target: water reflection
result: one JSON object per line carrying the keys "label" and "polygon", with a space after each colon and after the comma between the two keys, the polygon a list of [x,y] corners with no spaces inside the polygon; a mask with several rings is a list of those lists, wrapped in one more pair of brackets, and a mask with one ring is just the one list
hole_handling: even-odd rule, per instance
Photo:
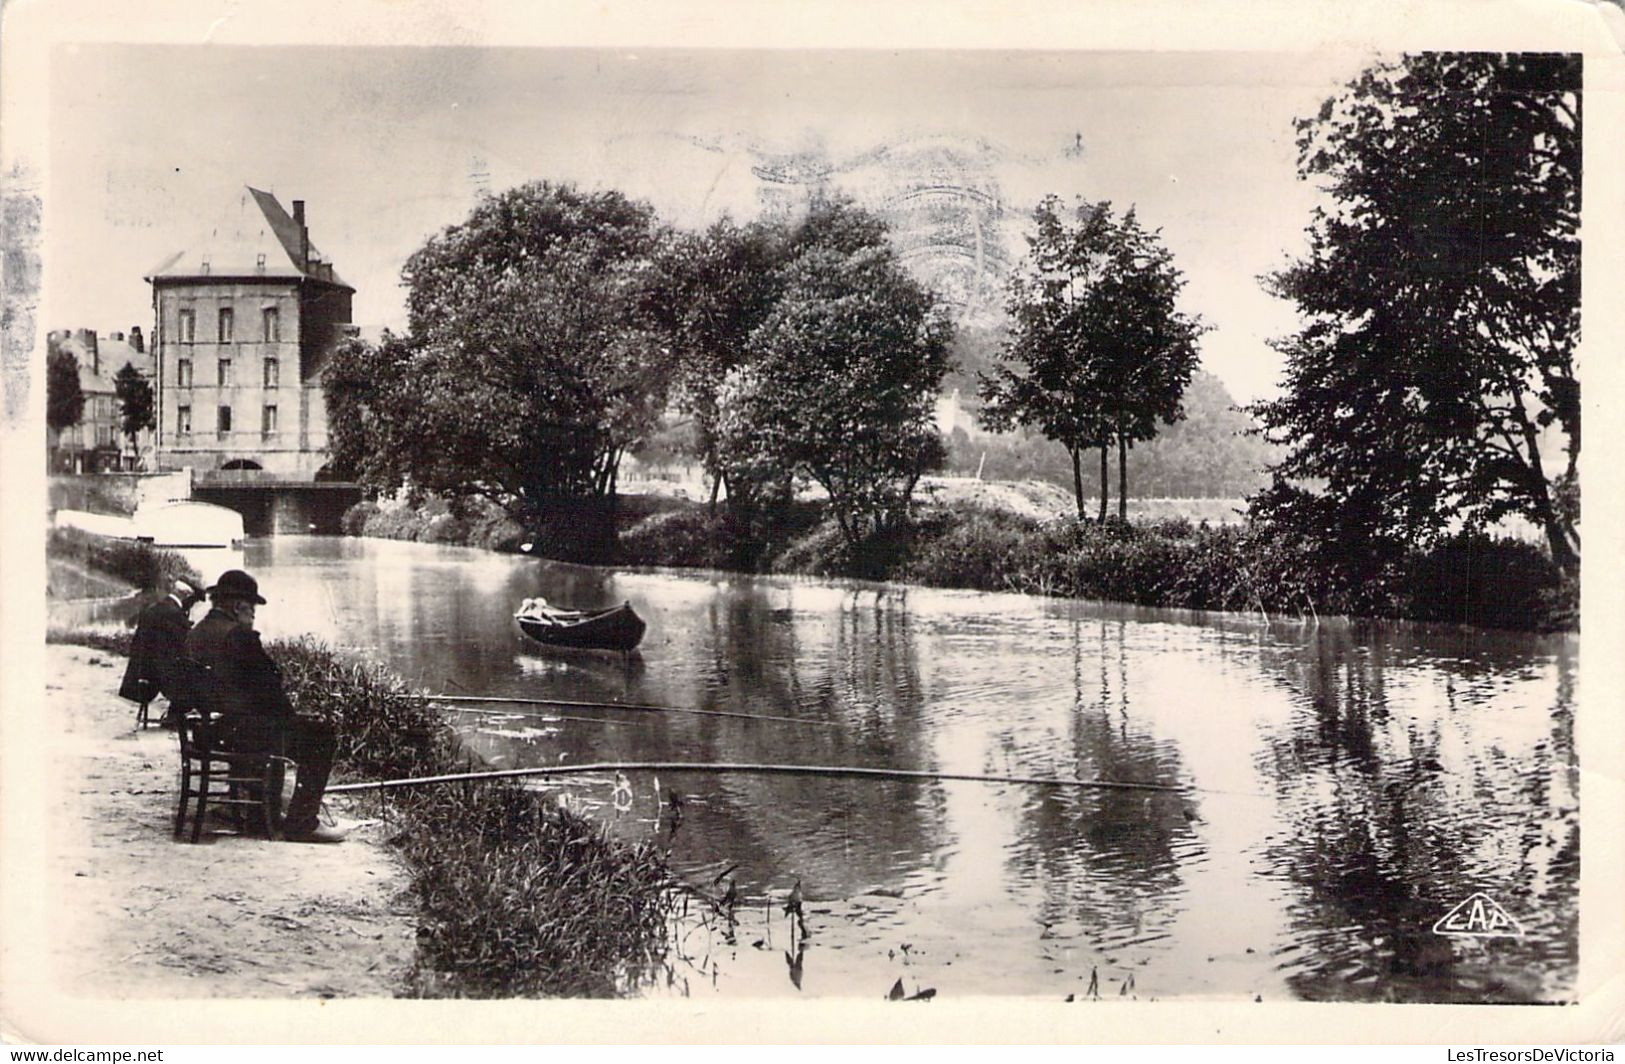
{"label": "water reflection", "polygon": [[[1201,847],[1190,829],[1191,810],[1182,795],[1132,790],[1104,789],[1031,793],[1023,809],[1023,826],[1011,863],[1019,876],[1035,878],[1042,886],[1043,900],[1039,915],[1046,939],[1080,937],[1105,950],[1137,946],[1167,936],[1168,919],[1183,891],[1179,860],[1199,860]],[[1175,786],[1184,775],[1176,746],[1156,736],[1130,708],[1135,699],[1128,674],[1127,630],[1123,622],[1077,620],[1072,623],[1073,699],[1063,735],[1047,743],[1065,762],[1048,766],[1064,775]]]}
{"label": "water reflection", "polygon": [[[1265,772],[1275,783],[1285,826],[1265,847],[1266,864],[1291,878],[1300,896],[1292,911],[1299,956],[1290,982],[1302,997],[1331,999],[1513,1001],[1560,999],[1575,965],[1578,819],[1571,741],[1574,662],[1566,641],[1545,641],[1551,674],[1526,662],[1509,671],[1496,671],[1485,653],[1429,655],[1421,647],[1370,642],[1346,627],[1317,629],[1299,648],[1279,648],[1261,657],[1266,669],[1298,690],[1298,712],[1265,739]],[[1515,914],[1528,933],[1522,938],[1477,941],[1436,935],[1431,926],[1457,903],[1481,890]]]}
{"label": "water reflection", "polygon": [[[907,993],[1168,996],[1486,1001],[1562,999],[1571,993],[1576,963],[1577,805],[1572,729],[1575,661],[1572,641],[1403,626],[1292,623],[982,594],[792,579],[592,570],[415,544],[282,538],[250,543],[248,560],[272,601],[259,620],[268,635],[313,634],[375,654],[427,690],[671,707],[778,720],[571,706],[463,715],[470,746],[496,765],[614,761],[877,766],[940,772],[1099,779],[1185,786],[1184,793],[709,772],[655,773],[544,783],[630,838],[654,840],[697,891],[666,968],[626,976],[644,992],[885,996],[900,980]],[[511,623],[513,605],[530,595],[585,608],[631,600],[650,628],[633,660],[531,646]],[[1523,939],[1472,942],[1435,936],[1432,923],[1473,891],[1489,893],[1525,925]],[[805,931],[782,911],[795,882],[805,891]]]}

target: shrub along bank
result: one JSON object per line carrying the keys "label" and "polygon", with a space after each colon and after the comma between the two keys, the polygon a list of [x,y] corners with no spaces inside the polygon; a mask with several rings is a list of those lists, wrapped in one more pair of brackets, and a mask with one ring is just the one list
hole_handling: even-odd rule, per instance
{"label": "shrub along bank", "polygon": [[[404,825],[398,843],[412,870],[423,922],[412,992],[424,996],[610,996],[617,992],[622,973],[654,960],[665,950],[672,882],[661,854],[651,846],[618,844],[589,820],[560,808],[550,797],[510,781],[477,781],[380,792],[390,814]],[[434,705],[412,695],[403,680],[378,665],[341,656],[309,639],[270,644],[297,706],[333,720],[340,735],[339,768],[347,777],[385,779],[466,771],[471,767]]]}
{"label": "shrub along bank", "polygon": [[[759,551],[756,571],[883,579],[937,586],[1126,602],[1150,606],[1297,615],[1341,615],[1397,618],[1536,631],[1572,630],[1578,626],[1578,588],[1564,578],[1539,547],[1512,539],[1468,534],[1405,557],[1375,580],[1350,580],[1338,560],[1305,540],[1249,526],[1210,526],[1179,519],[1132,523],[1042,522],[999,509],[924,508],[910,527],[853,551],[830,520],[816,525],[777,549]],[[724,517],[698,510],[653,516],[620,536],[620,553],[626,564],[731,568],[721,561],[751,555],[750,547],[732,541],[739,527]]]}
{"label": "shrub along bank", "polygon": [[52,528],[47,535],[47,557],[74,561],[140,589],[164,589],[177,577],[185,577],[196,582],[201,581],[198,572],[179,554],[154,548],[148,543],[98,535],[71,528]]}
{"label": "shrub along bank", "polygon": [[[462,500],[454,504],[439,498],[429,498],[420,503],[363,501],[348,509],[341,519],[341,529],[345,535],[463,546],[517,554],[526,542],[542,544],[541,555],[563,560],[614,562],[614,546],[606,532],[603,543],[576,542],[564,550],[544,532],[528,530],[499,507],[483,499]],[[605,513],[617,530],[627,529],[656,514],[693,505],[684,500],[654,495],[622,495],[615,499],[612,514]],[[569,506],[557,518],[564,524],[569,524]]]}
{"label": "shrub along bank", "polygon": [[455,509],[444,501],[433,498],[418,506],[399,504],[382,505],[372,501],[363,501],[348,509],[341,519],[341,529],[347,535],[476,547],[484,549],[515,552],[526,538],[521,527],[496,506],[478,500]]}
{"label": "shrub along bank", "polygon": [[[416,961],[406,994],[428,997],[611,996],[625,989],[627,974],[661,957],[667,946],[674,885],[662,854],[651,846],[618,843],[591,821],[558,807],[549,797],[508,780],[433,785],[378,792],[383,814],[401,829],[394,840],[411,869],[421,922]],[[399,677],[376,664],[340,655],[318,641],[303,639],[268,643],[297,707],[333,720],[341,740],[334,777],[349,780],[381,780],[467,771],[472,767],[435,705],[414,695]],[[128,631],[85,629],[49,632],[48,640],[86,645],[114,653],[129,653]]]}
{"label": "shrub along bank", "polygon": [[[1366,616],[1538,631],[1566,631],[1578,628],[1578,585],[1566,579],[1539,546],[1509,538],[1466,533],[1427,550],[1413,551],[1387,566],[1377,578],[1351,577],[1343,558],[1307,539],[1254,525],[1210,525],[1179,518],[1137,522],[1041,521],[995,508],[923,506],[912,523],[852,548],[818,503],[799,503],[745,520],[727,509],[648,496],[627,496],[617,502],[619,541],[598,560],[621,564],[890,580],[925,585],[1125,602],[1148,606],[1312,616]],[[347,533],[515,550],[528,538],[495,508],[468,511],[475,517],[455,517],[443,503],[387,509],[364,502],[345,516]],[[538,555],[551,556],[546,541],[538,543]]]}

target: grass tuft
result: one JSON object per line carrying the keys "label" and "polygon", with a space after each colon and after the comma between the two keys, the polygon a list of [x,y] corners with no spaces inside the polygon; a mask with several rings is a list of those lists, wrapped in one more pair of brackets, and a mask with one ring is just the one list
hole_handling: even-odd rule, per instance
{"label": "grass tuft", "polygon": [[622,985],[624,972],[639,969],[665,954],[672,901],[671,879],[663,855],[648,845],[629,846],[613,841],[594,823],[511,781],[484,781],[405,791],[395,802],[411,826],[402,838],[402,852],[413,867],[423,923],[411,992],[423,996],[613,996]]}
{"label": "grass tuft", "polygon": [[[410,992],[419,996],[613,996],[621,973],[664,953],[672,880],[662,857],[650,848],[617,843],[594,823],[559,809],[546,796],[512,780],[436,785],[382,792],[390,817],[404,824],[397,842],[412,869],[423,922]],[[438,709],[382,665],[337,654],[321,642],[309,638],[272,643],[268,649],[281,665],[290,694],[301,712],[321,714],[334,723],[341,739],[337,770],[350,778],[385,779],[444,774],[466,769],[465,755]]]}
{"label": "grass tuft", "polygon": [[129,655],[134,629],[126,628],[84,626],[75,628],[49,627],[46,633],[46,644],[80,645],[125,657]]}

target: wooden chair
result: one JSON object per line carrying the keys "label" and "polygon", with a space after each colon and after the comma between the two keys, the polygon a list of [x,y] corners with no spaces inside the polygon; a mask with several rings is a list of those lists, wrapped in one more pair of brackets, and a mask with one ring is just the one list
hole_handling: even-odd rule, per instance
{"label": "wooden chair", "polygon": [[297,767],[291,760],[275,752],[231,750],[221,739],[219,721],[192,711],[179,720],[177,727],[181,758],[180,791],[174,825],[176,839],[184,834],[190,807],[191,825],[190,842],[199,842],[205,821],[212,808],[223,807],[234,814],[239,832],[277,839],[282,836],[284,780],[289,769]]}
{"label": "wooden chair", "polygon": [[234,751],[223,737],[219,714],[211,709],[209,669],[196,662],[186,661],[184,696],[174,702],[181,711],[176,728],[181,760],[178,801],[174,821],[174,838],[181,838],[191,817],[190,842],[198,842],[211,807],[223,807],[234,815],[239,832],[280,839],[283,827],[283,792],[286,773],[297,765],[277,751]]}

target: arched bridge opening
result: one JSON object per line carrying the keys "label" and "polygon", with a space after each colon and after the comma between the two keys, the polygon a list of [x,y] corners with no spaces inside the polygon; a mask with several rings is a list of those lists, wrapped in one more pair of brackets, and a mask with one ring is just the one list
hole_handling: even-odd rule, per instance
{"label": "arched bridge opening", "polygon": [[245,464],[234,469],[223,469],[197,474],[193,481],[192,499],[230,507],[243,516],[245,533],[249,535],[312,534],[336,535],[341,533],[341,519],[345,511],[362,499],[360,486],[354,482],[322,479],[295,479],[276,476]]}

